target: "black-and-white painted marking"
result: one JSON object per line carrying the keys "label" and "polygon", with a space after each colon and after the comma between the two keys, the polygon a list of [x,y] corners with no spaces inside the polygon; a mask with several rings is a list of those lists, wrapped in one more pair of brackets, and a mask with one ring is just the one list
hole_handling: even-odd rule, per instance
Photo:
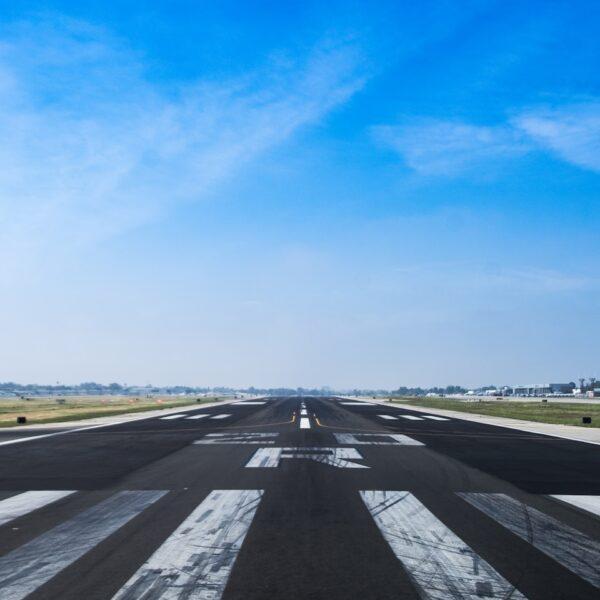
{"label": "black-and-white painted marking", "polygon": [[398,416],[400,417],[408,420],[419,421],[424,420],[423,417],[416,416],[412,415],[402,414]]}
{"label": "black-and-white painted marking", "polygon": [[81,557],[164,495],[166,491],[122,491],[92,507],[5,555],[0,558],[0,598],[7,600],[22,600],[61,571]]}
{"label": "black-and-white painted marking", "polygon": [[379,414],[378,417],[385,420],[397,420],[397,417],[389,415],[383,414]]}
{"label": "black-and-white painted marking", "polygon": [[251,406],[257,406],[266,404],[266,402],[264,401],[238,401],[240,402],[235,402],[231,403],[232,405]]}
{"label": "black-and-white painted marking", "polygon": [[449,418],[431,415],[423,415],[423,418],[432,420],[441,421],[450,421],[450,419]]}
{"label": "black-and-white painted marking", "polygon": [[187,417],[186,416],[186,420],[197,420],[205,418],[209,416],[209,414],[205,413],[201,414],[192,415]]}
{"label": "black-and-white painted marking", "polygon": [[29,491],[19,494],[0,501],[0,526],[13,520],[45,506],[76,492],[73,491],[56,491],[49,490],[45,491]]}
{"label": "black-and-white painted marking", "polygon": [[219,420],[227,418],[233,416],[230,414],[218,414],[210,417],[210,419],[217,420]]}
{"label": "black-and-white painted marking", "polygon": [[354,460],[363,460],[362,455],[354,448],[301,447],[293,448],[261,448],[256,451],[250,460],[246,465],[247,468],[275,468],[279,466],[282,459],[306,459],[339,468],[369,468],[368,466],[354,462]]}
{"label": "black-and-white painted marking", "polygon": [[348,433],[334,433],[336,440],[339,444],[350,445],[376,445],[381,446],[385,445],[408,446],[424,446],[425,444],[408,436],[401,434],[387,434],[358,433],[354,434]]}
{"label": "black-and-white painted marking", "polygon": [[384,537],[418,589],[420,598],[435,600],[491,598],[524,599],[517,590],[438,519],[411,493],[400,491],[362,491],[361,496]]}
{"label": "black-and-white painted marking", "polygon": [[600,587],[600,542],[599,542],[545,514],[505,494],[471,493],[459,493],[458,495],[475,507],[572,572],[581,577],[596,587]]}
{"label": "black-and-white painted marking", "polygon": [[280,434],[276,433],[259,432],[261,433],[210,433],[201,439],[194,442],[194,444],[203,445],[230,444],[274,444],[276,437]]}
{"label": "black-and-white painted marking", "polygon": [[301,417],[299,423],[299,428],[302,429],[310,429],[311,427],[310,423],[310,419],[307,417]]}
{"label": "black-and-white painted marking", "polygon": [[215,490],[195,509],[113,598],[113,600],[132,600],[149,599],[174,600],[178,599],[201,600],[217,600],[221,598],[236,559],[263,495],[263,490]]}
{"label": "black-and-white painted marking", "polygon": [[600,517],[600,496],[592,495],[553,495],[552,497],[568,504],[597,516]]}
{"label": "black-and-white painted marking", "polygon": [[340,402],[340,404],[346,406],[374,406],[375,404],[373,403],[357,401],[344,401]]}
{"label": "black-and-white painted marking", "polygon": [[172,415],[165,416],[163,417],[159,417],[161,421],[162,420],[172,420],[179,419],[183,418],[187,416],[186,414],[174,414]]}

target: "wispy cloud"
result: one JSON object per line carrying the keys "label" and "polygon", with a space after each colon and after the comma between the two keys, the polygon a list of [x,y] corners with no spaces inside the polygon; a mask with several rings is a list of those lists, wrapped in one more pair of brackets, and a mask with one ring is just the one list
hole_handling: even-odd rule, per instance
{"label": "wispy cloud", "polygon": [[323,42],[298,59],[274,59],[259,70],[236,80],[187,82],[170,88],[151,83],[146,74],[144,60],[105,31],[78,21],[55,19],[6,27],[0,35],[0,128],[4,140],[0,148],[0,231],[3,239],[0,264],[4,268],[17,264],[35,247],[44,249],[68,239],[70,245],[113,235],[151,219],[175,203],[199,200],[220,181],[231,176],[244,164],[293,136],[301,127],[315,123],[348,99],[364,85],[365,72],[359,49],[346,40]]}
{"label": "wispy cloud", "polygon": [[374,129],[376,137],[400,154],[409,168],[422,174],[451,176],[477,167],[483,162],[511,157],[526,152],[529,146],[519,133],[508,127],[492,127],[478,126],[455,121],[433,120],[424,119],[399,126],[381,126]]}
{"label": "wispy cloud", "polygon": [[552,109],[544,108],[525,112],[514,119],[513,124],[541,148],[551,151],[564,160],[585,169],[600,172],[600,101],[570,105]]}
{"label": "wispy cloud", "polygon": [[396,151],[410,169],[422,175],[457,176],[468,174],[482,165],[500,164],[504,161],[517,158],[534,151],[548,152],[567,162],[584,169],[600,172],[600,102],[595,101],[587,103],[567,105],[552,109],[540,107],[518,112],[514,118],[493,126],[482,126],[456,121],[426,119],[410,120],[402,125],[380,126],[372,128],[376,139]]}

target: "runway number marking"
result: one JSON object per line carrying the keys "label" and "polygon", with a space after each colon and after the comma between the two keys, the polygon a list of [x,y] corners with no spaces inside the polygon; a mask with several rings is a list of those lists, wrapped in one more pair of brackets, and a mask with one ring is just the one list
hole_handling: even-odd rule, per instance
{"label": "runway number marking", "polygon": [[401,434],[367,434],[359,433],[355,434],[347,433],[334,433],[336,440],[339,444],[352,445],[390,445],[413,446],[424,446],[425,444],[408,436]]}
{"label": "runway number marking", "polygon": [[437,518],[411,493],[403,491],[360,491],[361,497],[373,517],[383,536],[418,588],[420,597],[435,600],[445,600],[449,598],[510,598],[514,600],[526,598],[507,581]]}
{"label": "runway number marking", "polygon": [[302,429],[310,429],[310,427],[311,427],[309,418],[305,417],[301,417],[299,426],[301,430]]}
{"label": "runway number marking", "polygon": [[276,433],[271,433],[261,432],[259,433],[210,433],[201,439],[194,442],[194,444],[203,445],[230,444],[274,444],[275,440],[274,439],[280,434]]}
{"label": "runway number marking", "polygon": [[246,468],[275,468],[279,466],[282,459],[304,459],[311,460],[338,468],[370,468],[367,466],[352,461],[357,460],[363,460],[362,456],[355,448],[311,447],[297,447],[293,448],[261,448],[256,451],[250,460],[246,465]]}
{"label": "runway number marking", "polygon": [[471,493],[457,493],[460,497],[560,564],[596,587],[600,587],[600,542],[599,542],[547,515],[505,494]]}
{"label": "runway number marking", "polygon": [[220,600],[235,562],[263,495],[263,490],[214,490],[206,498],[180,525],[113,598],[113,600],[132,600],[142,598],[162,598],[167,599],[186,598],[202,600]]}

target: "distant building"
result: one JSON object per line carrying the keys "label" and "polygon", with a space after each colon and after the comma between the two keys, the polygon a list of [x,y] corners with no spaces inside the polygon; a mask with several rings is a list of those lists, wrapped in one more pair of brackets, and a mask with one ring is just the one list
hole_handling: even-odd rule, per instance
{"label": "distant building", "polygon": [[572,386],[568,383],[548,383],[546,384],[538,384],[522,386],[515,386],[513,389],[513,395],[518,396],[542,396],[552,394],[572,394]]}

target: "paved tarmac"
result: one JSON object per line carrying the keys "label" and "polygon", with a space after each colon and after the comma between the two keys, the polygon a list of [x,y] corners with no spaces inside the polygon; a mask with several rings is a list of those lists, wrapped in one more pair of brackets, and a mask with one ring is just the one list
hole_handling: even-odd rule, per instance
{"label": "paved tarmac", "polygon": [[0,432],[0,599],[183,599],[190,600],[337,599],[480,598],[594,599],[600,597],[600,449],[594,445],[389,406],[334,398],[292,398],[257,399],[80,430],[39,429],[20,434],[31,439],[17,442],[18,431]]}

